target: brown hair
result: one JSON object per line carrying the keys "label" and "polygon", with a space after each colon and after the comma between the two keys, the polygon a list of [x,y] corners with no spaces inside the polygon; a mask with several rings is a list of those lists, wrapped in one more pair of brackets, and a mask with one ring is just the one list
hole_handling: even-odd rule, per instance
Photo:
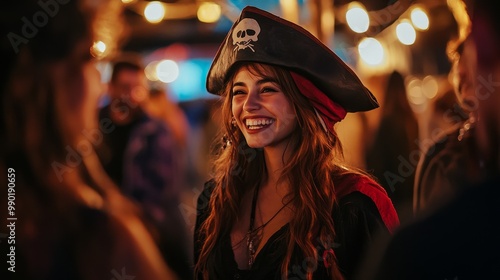
{"label": "brown hair", "polygon": [[[324,249],[330,249],[335,237],[334,224],[332,213],[337,200],[333,179],[340,174],[356,171],[345,168],[341,144],[337,135],[324,130],[320,123],[312,105],[298,90],[289,72],[281,68],[263,64],[240,64],[231,71],[223,93],[222,115],[223,125],[221,132],[230,144],[222,149],[218,148],[214,166],[214,177],[215,187],[209,202],[209,216],[200,227],[200,235],[206,239],[201,248],[200,255],[195,268],[198,276],[200,272],[206,279],[208,274],[207,263],[210,255],[219,237],[227,233],[231,229],[222,224],[233,224],[236,219],[241,199],[246,191],[258,185],[260,176],[256,176],[265,168],[262,152],[247,145],[241,131],[230,124],[232,97],[230,93],[231,82],[238,68],[245,67],[254,74],[262,76],[271,76],[276,79],[292,104],[297,118],[298,125],[292,133],[292,142],[288,148],[293,150],[291,157],[285,165],[280,178],[290,184],[292,192],[290,196],[294,210],[302,215],[294,215],[290,222],[290,232],[286,256],[281,268],[282,275],[287,276],[294,247],[298,245],[305,259],[318,261],[317,241]],[[326,260],[330,265],[332,279],[343,279],[334,258]],[[307,270],[307,279],[312,279],[313,271]]]}
{"label": "brown hair", "polygon": [[116,58],[114,63],[113,64],[112,72],[110,80],[112,83],[116,82],[117,77],[119,73],[126,70],[136,72],[140,72],[144,70],[144,66],[142,63],[141,59],[138,55],[130,54],[121,54],[120,56]]}
{"label": "brown hair", "polygon": [[[113,190],[117,192],[109,179],[103,175],[102,169],[96,162],[95,154],[89,143],[81,141],[83,127],[72,121],[87,118],[76,111],[84,103],[86,96],[84,68],[91,60],[91,43],[97,40],[107,41],[109,49],[115,49],[114,45],[120,38],[123,21],[121,17],[122,4],[110,0],[94,1],[67,1],[63,4],[51,3],[60,10],[25,43],[1,49],[1,57],[9,59],[3,70],[5,74],[1,84],[2,97],[0,103],[2,118],[0,127],[1,155],[0,166],[14,170],[16,174],[16,186],[20,191],[16,199],[18,203],[16,214],[23,217],[23,223],[17,229],[17,236],[20,240],[19,254],[29,260],[34,255],[44,253],[48,261],[54,255],[40,247],[31,249],[27,240],[33,240],[33,233],[40,236],[48,232],[60,232],[82,226],[85,222],[73,218],[82,205],[93,207],[102,206],[102,199],[97,193]],[[0,20],[12,28],[12,32],[21,34],[22,23],[19,19],[23,16],[43,13],[40,4],[36,1],[24,1],[6,4],[13,7],[2,10]],[[48,270],[26,269],[20,277],[26,277],[36,271],[42,279]],[[78,144],[88,144],[84,156],[80,151]],[[25,265],[33,268],[43,264],[29,262]],[[50,219],[56,229],[44,223]],[[51,246],[53,240],[47,240],[44,246]],[[8,198],[2,197],[0,201]]]}

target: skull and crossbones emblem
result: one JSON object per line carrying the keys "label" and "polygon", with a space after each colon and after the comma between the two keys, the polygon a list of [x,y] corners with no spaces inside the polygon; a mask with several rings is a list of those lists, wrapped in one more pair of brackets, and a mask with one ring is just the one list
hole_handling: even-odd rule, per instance
{"label": "skull and crossbones emblem", "polygon": [[242,19],[234,29],[232,33],[233,45],[235,44],[234,51],[242,50],[248,48],[255,52],[253,42],[258,41],[258,36],[261,30],[259,25],[257,21],[253,19],[249,18],[244,18],[246,19]]}

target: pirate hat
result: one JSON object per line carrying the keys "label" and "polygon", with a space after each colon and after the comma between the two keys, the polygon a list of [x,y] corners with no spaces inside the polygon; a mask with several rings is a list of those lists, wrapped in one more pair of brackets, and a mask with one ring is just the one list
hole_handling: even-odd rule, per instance
{"label": "pirate hat", "polygon": [[337,55],[310,33],[303,28],[284,19],[255,7],[248,6],[243,9],[239,18],[233,25],[219,49],[208,73],[206,85],[209,92],[215,94],[220,94],[227,79],[227,75],[233,66],[239,62],[253,62],[269,64],[283,67],[304,77],[317,87],[329,100],[341,106],[347,112],[367,111],[379,107],[376,99],[355,74]]}

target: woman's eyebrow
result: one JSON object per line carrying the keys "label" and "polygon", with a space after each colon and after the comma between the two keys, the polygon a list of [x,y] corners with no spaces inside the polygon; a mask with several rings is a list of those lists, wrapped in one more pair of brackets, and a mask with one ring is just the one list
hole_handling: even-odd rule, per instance
{"label": "woman's eyebrow", "polygon": [[233,83],[232,87],[240,86],[244,86],[247,85],[243,82],[236,82],[234,83]]}
{"label": "woman's eyebrow", "polygon": [[[273,78],[263,78],[257,81],[258,86],[259,85],[264,84],[269,82],[278,84],[277,83],[277,80]],[[232,87],[239,86],[245,86],[247,85],[243,82],[235,82],[232,86]]]}
{"label": "woman's eyebrow", "polygon": [[273,83],[277,83],[277,80],[273,78],[269,78],[271,77],[267,78],[264,78],[257,81],[257,84],[261,85],[262,84],[269,82]]}

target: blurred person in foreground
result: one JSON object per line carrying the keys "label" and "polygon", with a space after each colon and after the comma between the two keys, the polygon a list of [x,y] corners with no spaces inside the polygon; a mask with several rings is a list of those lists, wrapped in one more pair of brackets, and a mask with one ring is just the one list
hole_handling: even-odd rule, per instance
{"label": "blurred person in foreground", "polygon": [[[163,260],[159,251],[142,219],[139,209],[122,195],[103,170],[93,148],[94,142],[102,141],[102,134],[107,125],[96,121],[98,99],[104,89],[90,51],[93,42],[100,40],[107,43],[110,50],[116,49],[113,43],[120,39],[117,35],[122,34],[121,5],[119,1],[55,1],[31,1],[4,2],[1,12],[2,30],[1,54],[2,58],[1,93],[2,122],[0,128],[2,178],[15,178],[15,209],[7,213],[7,195],[1,194],[1,219],[6,222],[6,216],[15,216],[15,243],[2,242],[1,256],[6,256],[5,246],[16,255],[7,258],[10,263],[2,261],[2,279],[129,279],[178,279]],[[13,268],[8,270],[5,265]]]}
{"label": "blurred person in foreground", "polygon": [[477,66],[469,65],[474,72],[473,87],[479,97],[476,126],[474,132],[479,157],[483,160],[485,174],[463,192],[431,214],[419,219],[413,224],[400,228],[384,248],[367,259],[373,262],[361,271],[371,274],[365,275],[359,279],[382,279],[386,280],[397,279],[497,279],[500,274],[500,223],[498,218],[500,214],[500,109],[500,52],[500,18],[489,2],[483,1],[474,1],[468,8],[472,15],[472,28],[471,37],[476,47],[474,56]]}
{"label": "blurred person in foreground", "polygon": [[103,140],[98,149],[98,155],[106,171],[123,193],[140,207],[146,220],[153,231],[153,235],[167,261],[176,272],[185,280],[192,275],[188,259],[186,224],[179,209],[181,192],[182,170],[181,146],[171,128],[170,124],[153,116],[147,111],[146,106],[150,97],[150,88],[144,70],[141,57],[135,53],[121,53],[113,60],[111,77],[108,87],[109,104],[99,109],[99,123],[108,123],[109,129],[103,135]]}

